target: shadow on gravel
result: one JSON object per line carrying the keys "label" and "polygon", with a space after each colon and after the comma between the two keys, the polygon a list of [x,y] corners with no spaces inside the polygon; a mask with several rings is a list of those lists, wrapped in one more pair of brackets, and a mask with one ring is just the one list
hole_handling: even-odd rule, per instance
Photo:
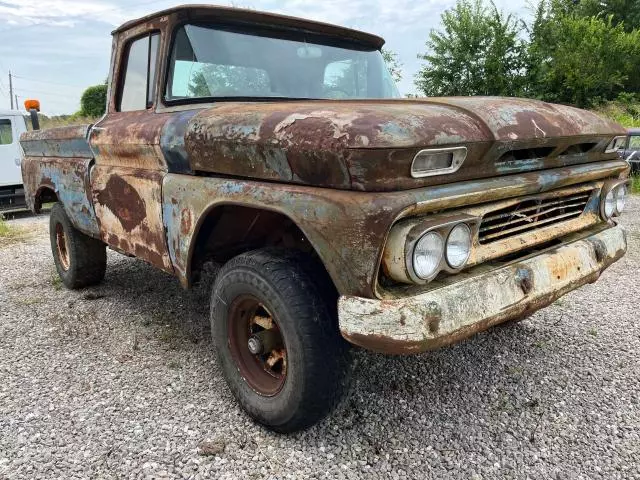
{"label": "shadow on gravel", "polygon": [[[355,349],[356,366],[350,394],[329,419],[313,430],[337,429],[347,436],[351,430],[361,433],[366,430],[379,432],[383,437],[415,426],[414,413],[419,412],[422,420],[434,427],[445,428],[445,424],[477,421],[478,409],[496,413],[536,409],[541,400],[522,383],[539,381],[540,365],[551,365],[562,361],[550,331],[533,327],[527,322],[494,329],[476,336],[458,345],[418,356],[390,357]],[[210,276],[190,291],[185,291],[174,278],[138,260],[132,259],[115,263],[110,262],[104,283],[84,293],[98,298],[111,297],[138,318],[144,327],[161,326],[174,338],[165,339],[170,343],[177,339],[174,350],[191,343],[210,342],[208,320],[209,296],[214,277]],[[538,364],[537,370],[528,378],[527,363]],[[210,355],[209,348],[199,354]],[[473,405],[473,409],[465,410],[465,405]],[[376,442],[373,433],[370,440]]]}

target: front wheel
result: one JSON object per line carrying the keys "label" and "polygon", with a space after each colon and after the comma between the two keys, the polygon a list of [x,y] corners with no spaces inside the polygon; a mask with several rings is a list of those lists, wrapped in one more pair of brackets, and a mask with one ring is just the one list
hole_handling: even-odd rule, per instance
{"label": "front wheel", "polygon": [[244,410],[257,421],[277,432],[293,432],[309,427],[324,417],[339,400],[346,387],[350,361],[349,346],[339,333],[335,311],[335,296],[324,294],[327,290],[321,281],[329,281],[325,273],[309,267],[311,261],[305,255],[269,249],[246,253],[235,258],[222,268],[213,287],[211,309],[212,335],[222,370],[231,390]]}

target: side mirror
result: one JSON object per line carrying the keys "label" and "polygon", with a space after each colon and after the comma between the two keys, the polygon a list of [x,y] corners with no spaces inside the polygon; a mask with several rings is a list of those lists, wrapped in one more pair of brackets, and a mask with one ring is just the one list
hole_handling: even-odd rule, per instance
{"label": "side mirror", "polygon": [[33,130],[39,130],[40,128],[38,114],[40,110],[40,101],[33,99],[29,99],[24,102],[25,108],[30,114]]}

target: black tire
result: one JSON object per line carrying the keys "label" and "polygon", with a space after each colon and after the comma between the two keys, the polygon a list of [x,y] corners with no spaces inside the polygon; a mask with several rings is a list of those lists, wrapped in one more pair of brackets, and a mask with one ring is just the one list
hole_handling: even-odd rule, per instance
{"label": "black tire", "polygon": [[[340,335],[336,312],[337,295],[324,268],[318,266],[306,255],[275,249],[264,249],[243,254],[229,261],[221,270],[212,289],[211,312],[211,330],[220,365],[228,385],[243,409],[258,422],[275,431],[285,434],[310,427],[325,417],[340,400],[348,385],[351,358],[349,345]],[[240,322],[242,332],[244,312],[236,314],[238,302],[257,300],[274,321],[275,329],[281,337],[285,353],[286,371],[280,385],[271,385],[269,389],[263,387],[262,378],[255,380],[266,367],[261,362],[261,356],[255,355],[244,362],[239,356],[252,355],[245,343],[234,341],[233,327]],[[252,360],[256,362],[258,372],[253,371]],[[247,350],[238,354],[239,346]],[[251,315],[257,318],[255,310]]]}
{"label": "black tire", "polygon": [[78,289],[100,283],[104,278],[106,270],[106,248],[105,244],[82,233],[73,227],[61,203],[55,203],[51,210],[50,217],[50,240],[52,252],[57,272],[65,286],[70,289]]}

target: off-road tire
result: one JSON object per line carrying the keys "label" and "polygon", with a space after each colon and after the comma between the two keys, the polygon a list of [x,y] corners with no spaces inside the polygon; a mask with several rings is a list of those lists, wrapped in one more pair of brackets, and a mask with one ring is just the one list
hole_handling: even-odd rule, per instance
{"label": "off-road tire", "polygon": [[[64,285],[70,289],[79,289],[100,283],[104,278],[106,270],[106,247],[104,243],[82,233],[73,227],[61,203],[56,203],[52,207],[50,215],[50,240],[52,252],[57,272]],[[59,235],[64,235],[64,254],[59,247]]]}
{"label": "off-road tire", "polygon": [[[224,376],[232,392],[243,409],[258,422],[272,430],[282,433],[287,433],[305,429],[315,424],[328,414],[339,401],[347,388],[350,375],[351,355],[349,345],[340,335],[337,318],[337,294],[324,268],[307,255],[278,249],[262,249],[239,255],[223,266],[212,289],[210,321],[213,340]],[[241,374],[239,366],[231,352],[229,333],[231,306],[239,297],[248,295],[259,299],[272,314],[278,325],[286,348],[287,368],[286,377],[280,391],[273,396],[266,396],[255,390]]]}

